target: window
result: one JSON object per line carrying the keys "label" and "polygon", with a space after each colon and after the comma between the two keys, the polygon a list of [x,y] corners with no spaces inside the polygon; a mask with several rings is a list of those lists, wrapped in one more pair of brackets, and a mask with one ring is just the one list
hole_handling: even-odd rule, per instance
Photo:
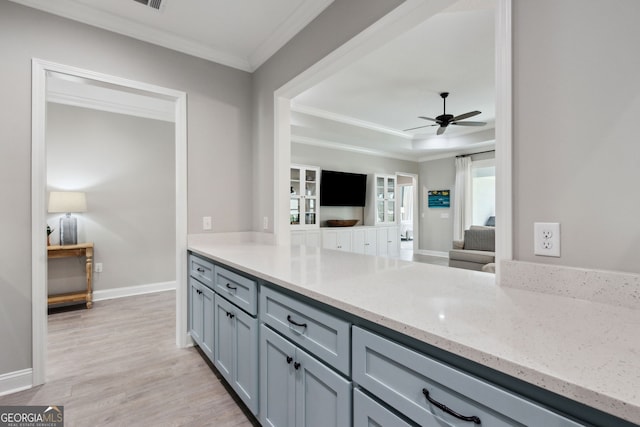
{"label": "window", "polygon": [[485,225],[490,216],[495,216],[495,159],[486,159],[472,162],[472,225]]}

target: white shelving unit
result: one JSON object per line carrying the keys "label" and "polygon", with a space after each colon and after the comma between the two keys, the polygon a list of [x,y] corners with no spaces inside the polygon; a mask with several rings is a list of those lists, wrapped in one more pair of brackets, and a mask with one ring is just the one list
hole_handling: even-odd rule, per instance
{"label": "white shelving unit", "polygon": [[319,228],[319,191],[320,187],[319,176],[320,170],[318,167],[298,165],[291,165],[290,170],[290,208],[289,217],[291,230],[297,230],[315,228]]}

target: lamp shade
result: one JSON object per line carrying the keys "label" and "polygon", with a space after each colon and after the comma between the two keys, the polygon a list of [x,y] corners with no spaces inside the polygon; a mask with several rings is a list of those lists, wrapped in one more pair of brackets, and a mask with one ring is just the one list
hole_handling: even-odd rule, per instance
{"label": "lamp shade", "polygon": [[48,211],[50,213],[62,213],[83,212],[87,212],[86,194],[83,192],[50,192],[49,198]]}

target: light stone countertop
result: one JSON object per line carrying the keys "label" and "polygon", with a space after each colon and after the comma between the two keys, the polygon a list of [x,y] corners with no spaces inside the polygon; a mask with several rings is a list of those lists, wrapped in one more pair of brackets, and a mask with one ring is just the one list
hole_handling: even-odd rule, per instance
{"label": "light stone countertop", "polygon": [[248,242],[240,243],[215,243],[200,239],[190,239],[189,250],[204,256],[437,347],[634,423],[640,424],[640,310],[520,289],[496,286],[493,274],[315,248],[278,246]]}

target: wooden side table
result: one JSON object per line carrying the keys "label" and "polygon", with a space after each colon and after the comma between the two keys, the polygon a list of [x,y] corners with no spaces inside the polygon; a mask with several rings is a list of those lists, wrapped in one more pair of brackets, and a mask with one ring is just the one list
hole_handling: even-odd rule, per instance
{"label": "wooden side table", "polygon": [[80,243],[82,244],[58,246],[60,245],[48,246],[48,259],[71,257],[77,257],[84,256],[86,259],[86,291],[74,292],[48,296],[48,305],[53,304],[71,302],[85,302],[88,309],[92,307],[92,271],[94,243]]}

